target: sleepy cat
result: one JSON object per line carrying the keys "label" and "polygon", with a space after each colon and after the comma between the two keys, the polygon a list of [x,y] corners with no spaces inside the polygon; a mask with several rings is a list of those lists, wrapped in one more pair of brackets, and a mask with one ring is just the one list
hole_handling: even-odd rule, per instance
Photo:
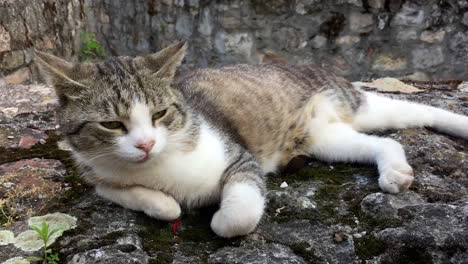
{"label": "sleepy cat", "polygon": [[396,193],[407,189],[414,179],[412,169],[406,160],[402,146],[396,141],[362,133],[382,129],[430,126],[449,134],[468,139],[468,117],[428,106],[391,99],[360,90],[345,80],[327,71],[310,66],[270,65],[238,65],[209,69],[198,69],[175,79],[175,73],[183,58],[187,47],[186,42],[179,42],[155,54],[141,57],[115,57],[100,63],[87,63],[73,64],[48,54],[37,52],[36,60],[49,83],[55,87],[60,103],[58,114],[62,132],[72,149],[77,163],[93,169],[84,177],[94,185],[99,195],[127,208],[142,211],[156,219],[169,220],[179,218],[182,206],[192,208],[215,203],[221,204],[211,223],[212,230],[221,237],[244,235],[254,230],[263,214],[266,194],[264,175],[280,168],[296,155],[310,155],[329,161],[371,162],[376,163],[380,174],[379,185],[385,192]]}

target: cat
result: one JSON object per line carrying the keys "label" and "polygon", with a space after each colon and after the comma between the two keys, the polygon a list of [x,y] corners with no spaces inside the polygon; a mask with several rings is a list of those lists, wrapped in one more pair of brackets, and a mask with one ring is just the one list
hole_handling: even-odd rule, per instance
{"label": "cat", "polygon": [[219,203],[219,210],[212,216],[211,229],[222,238],[246,235],[255,229],[264,212],[266,199],[265,175],[286,165],[291,158],[300,155],[307,155],[328,161],[376,163],[380,175],[377,182],[383,191],[397,193],[406,190],[414,180],[413,171],[406,159],[402,146],[396,140],[365,134],[365,132],[387,129],[429,126],[448,134],[468,139],[468,117],[425,105],[390,99],[361,89],[328,71],[308,65],[296,66],[283,64],[237,65],[200,69],[175,77],[176,72],[184,57],[188,44],[182,40],[154,54],[134,57],[113,57],[98,63],[70,63],[52,55],[36,51],[36,60],[48,83],[55,88],[60,104],[57,113],[62,134],[71,146],[73,155],[78,164],[91,168],[91,173],[85,174],[86,180],[95,185],[97,194],[126,208],[141,211],[152,217],[163,220],[177,219],[181,213],[181,206],[190,208]]}

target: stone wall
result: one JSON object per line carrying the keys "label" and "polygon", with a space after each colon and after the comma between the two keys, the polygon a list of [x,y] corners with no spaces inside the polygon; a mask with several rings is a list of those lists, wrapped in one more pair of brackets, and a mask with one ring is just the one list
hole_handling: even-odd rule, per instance
{"label": "stone wall", "polygon": [[85,16],[84,11],[84,7],[80,0],[0,0],[0,84],[4,82],[13,84],[17,84],[36,80],[38,75],[36,66],[32,63],[34,49],[49,51],[68,59],[75,57],[77,48],[79,48],[81,41],[77,36],[78,29],[83,26],[82,22]]}
{"label": "stone wall", "polygon": [[32,46],[53,51],[68,58],[77,54],[82,37],[79,31],[97,34],[97,39],[108,55],[136,55],[156,51],[178,39],[188,39],[191,44],[184,68],[243,62],[253,63],[268,62],[312,63],[326,67],[353,80],[360,80],[384,76],[410,76],[414,79],[468,79],[468,0],[252,0],[148,0],[144,1],[112,0],[65,0],[13,1],[0,0],[1,15],[0,20],[0,74],[8,75],[30,62],[30,56],[17,54],[29,54]]}

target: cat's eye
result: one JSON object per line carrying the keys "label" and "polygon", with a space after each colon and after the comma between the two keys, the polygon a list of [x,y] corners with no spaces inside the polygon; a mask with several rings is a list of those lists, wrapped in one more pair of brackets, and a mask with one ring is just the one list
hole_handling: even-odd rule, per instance
{"label": "cat's eye", "polygon": [[125,126],[122,122],[116,121],[109,121],[105,122],[100,122],[100,126],[101,125],[105,128],[112,130],[126,130]]}
{"label": "cat's eye", "polygon": [[167,109],[160,111],[154,114],[153,113],[152,120],[153,122],[161,118],[166,114],[167,110]]}

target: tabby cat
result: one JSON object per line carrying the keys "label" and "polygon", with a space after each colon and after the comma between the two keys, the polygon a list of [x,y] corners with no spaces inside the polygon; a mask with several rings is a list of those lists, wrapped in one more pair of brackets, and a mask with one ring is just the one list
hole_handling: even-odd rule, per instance
{"label": "tabby cat", "polygon": [[99,195],[127,208],[144,212],[148,215],[161,220],[173,220],[181,215],[181,207],[192,208],[215,203],[221,205],[211,220],[211,228],[218,236],[229,237],[247,234],[255,229],[264,212],[266,191],[264,175],[280,168],[296,155],[310,155],[327,161],[366,162],[376,163],[380,174],[379,185],[386,192],[397,193],[408,188],[413,180],[413,171],[406,159],[402,146],[394,140],[363,133],[385,129],[429,126],[452,135],[468,139],[468,117],[429,106],[391,99],[361,90],[342,78],[322,69],[307,65],[297,66],[280,64],[264,65],[236,65],[209,69],[198,69],[176,78],[175,73],[183,58],[187,48],[186,42],[178,42],[155,54],[138,57],[115,57],[99,63],[85,63],[73,64],[48,54],[37,52],[36,60],[49,83],[55,88],[60,104],[58,116],[62,132],[72,149],[76,162],[92,170],[84,177],[94,185]]}

